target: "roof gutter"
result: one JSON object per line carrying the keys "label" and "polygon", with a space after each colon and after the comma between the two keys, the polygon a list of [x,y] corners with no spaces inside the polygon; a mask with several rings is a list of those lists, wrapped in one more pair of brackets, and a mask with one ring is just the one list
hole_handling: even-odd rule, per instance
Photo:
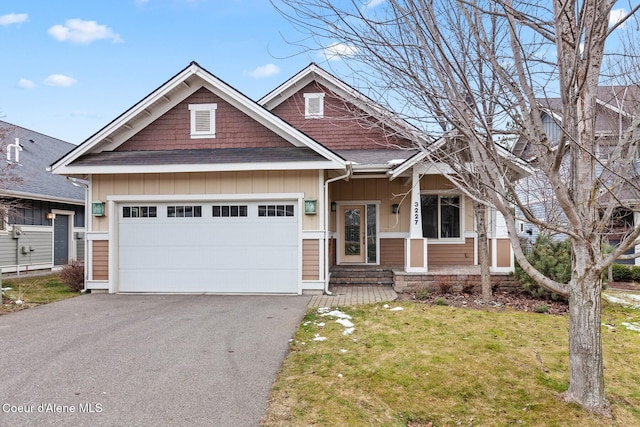
{"label": "roof gutter", "polygon": [[325,263],[324,270],[324,289],[323,291],[325,295],[332,295],[328,288],[330,279],[329,268],[329,229],[328,231],[329,215],[328,190],[329,184],[344,179],[348,180],[352,176],[353,172],[352,163],[347,161],[346,166],[346,174],[325,180],[323,190],[324,188],[324,202],[326,213],[324,216],[324,259]]}

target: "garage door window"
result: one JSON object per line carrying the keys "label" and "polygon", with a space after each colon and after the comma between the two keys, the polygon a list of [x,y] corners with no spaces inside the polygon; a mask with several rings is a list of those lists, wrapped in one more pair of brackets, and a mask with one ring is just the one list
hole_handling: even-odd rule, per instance
{"label": "garage door window", "polygon": [[157,218],[157,206],[124,206],[122,210],[122,214],[123,218]]}
{"label": "garage door window", "polygon": [[193,206],[191,205],[178,205],[174,206],[167,206],[167,217],[170,218],[196,217],[202,217],[202,207],[197,205]]}
{"label": "garage door window", "polygon": [[284,216],[289,217],[294,217],[294,205],[258,205],[258,217],[282,217]]}
{"label": "garage door window", "polygon": [[247,217],[248,213],[247,205],[213,205],[212,210],[212,217]]}

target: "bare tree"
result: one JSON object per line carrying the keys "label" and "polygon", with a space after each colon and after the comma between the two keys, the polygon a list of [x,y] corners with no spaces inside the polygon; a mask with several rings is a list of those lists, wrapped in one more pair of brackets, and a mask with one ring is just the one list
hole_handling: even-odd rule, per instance
{"label": "bare tree", "polygon": [[[528,275],[550,291],[568,297],[570,309],[569,351],[570,355],[570,385],[563,397],[592,411],[607,414],[611,410],[605,395],[601,333],[601,272],[632,245],[640,234],[639,226],[631,230],[612,253],[604,254],[601,239],[625,192],[638,199],[637,175],[634,158],[640,138],[640,115],[636,114],[603,164],[597,157],[596,106],[597,92],[606,54],[619,66],[630,62],[636,66],[639,58],[623,48],[607,44],[619,32],[633,30],[623,24],[634,18],[639,6],[631,6],[613,23],[609,23],[614,0],[554,0],[538,2],[511,0],[397,0],[360,2],[355,0],[271,0],[281,13],[310,36],[304,43],[306,48],[327,48],[348,54],[344,61],[378,93],[370,95],[446,143],[422,147],[432,162],[445,162],[450,168],[447,177],[478,203],[494,206],[505,218],[516,259]],[[516,232],[514,204],[524,215],[525,220],[569,236],[572,248],[572,275],[569,284],[559,283],[543,275],[527,261]],[[516,190],[508,156],[500,146],[501,141],[523,140],[531,149],[565,221],[549,223],[534,217]],[[556,139],[549,136],[541,115],[547,110],[539,99],[559,98],[556,108],[560,133]]]}

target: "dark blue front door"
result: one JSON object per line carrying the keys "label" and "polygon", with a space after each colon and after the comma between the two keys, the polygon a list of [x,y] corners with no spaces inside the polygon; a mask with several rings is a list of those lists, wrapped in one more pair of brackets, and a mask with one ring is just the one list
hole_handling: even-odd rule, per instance
{"label": "dark blue front door", "polygon": [[69,215],[65,215],[57,214],[54,221],[54,265],[58,266],[68,264],[69,258]]}

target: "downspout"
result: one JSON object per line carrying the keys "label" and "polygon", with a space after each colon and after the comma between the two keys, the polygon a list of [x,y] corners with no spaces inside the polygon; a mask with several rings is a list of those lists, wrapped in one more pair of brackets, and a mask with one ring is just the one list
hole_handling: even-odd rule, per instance
{"label": "downspout", "polygon": [[[84,288],[83,292],[87,292],[88,271],[88,267],[87,256],[88,250],[87,233],[89,230],[90,218],[87,214],[89,211],[89,185],[83,182],[77,180],[76,178],[67,176],[66,179],[73,185],[77,187],[84,187],[85,191],[85,209],[84,220],[85,224],[84,241]],[[76,248],[76,257],[77,255],[77,246]]]}
{"label": "downspout", "polygon": [[352,162],[346,162],[346,174],[328,179],[324,183],[324,197],[326,213],[324,216],[324,241],[325,249],[324,247],[325,257],[325,272],[324,295],[332,295],[332,293],[328,290],[330,277],[329,270],[329,233],[328,226],[329,222],[330,204],[328,201],[328,190],[329,184],[339,180],[348,179],[352,174]]}

